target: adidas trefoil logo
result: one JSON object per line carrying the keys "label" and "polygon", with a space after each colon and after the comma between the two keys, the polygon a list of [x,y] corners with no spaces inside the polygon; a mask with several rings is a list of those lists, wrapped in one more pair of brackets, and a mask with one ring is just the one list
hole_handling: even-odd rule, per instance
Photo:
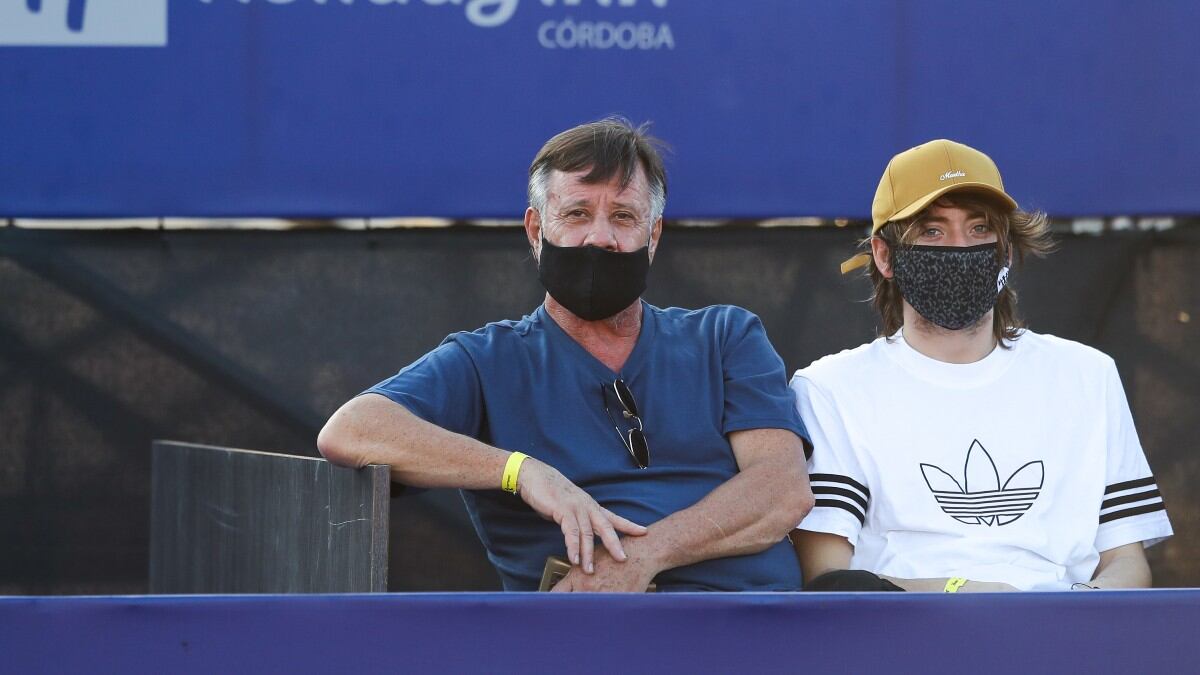
{"label": "adidas trefoil logo", "polygon": [[925,481],[944,512],[962,523],[1001,526],[1014,522],[1027,512],[1039,494],[1044,482],[1044,466],[1042,461],[1032,461],[1020,467],[1001,486],[998,472],[991,456],[978,440],[974,440],[967,452],[962,485],[946,471],[932,464],[920,464]]}

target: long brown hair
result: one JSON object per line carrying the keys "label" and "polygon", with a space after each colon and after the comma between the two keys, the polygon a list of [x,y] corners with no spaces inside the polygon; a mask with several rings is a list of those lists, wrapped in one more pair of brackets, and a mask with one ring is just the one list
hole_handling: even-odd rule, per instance
{"label": "long brown hair", "polygon": [[[996,233],[998,242],[997,254],[1005,265],[1015,251],[1017,261],[1022,262],[1026,253],[1041,257],[1052,251],[1055,245],[1050,235],[1048,220],[1044,212],[1026,212],[1020,209],[1008,210],[984,193],[962,189],[943,196],[933,203],[944,207],[949,206],[983,214],[989,227]],[[872,303],[881,316],[881,335],[892,336],[903,324],[903,301],[898,286],[893,279],[885,277],[875,265],[873,259],[866,269],[873,286]],[[1009,348],[1007,341],[1016,340],[1026,326],[1017,311],[1017,294],[1011,285],[1005,285],[998,296],[993,315],[993,336],[1002,347]],[[930,206],[912,217],[887,223],[875,234],[888,244],[889,264],[895,247],[912,245],[919,235],[921,222],[928,214]],[[870,254],[870,237],[861,242]]]}

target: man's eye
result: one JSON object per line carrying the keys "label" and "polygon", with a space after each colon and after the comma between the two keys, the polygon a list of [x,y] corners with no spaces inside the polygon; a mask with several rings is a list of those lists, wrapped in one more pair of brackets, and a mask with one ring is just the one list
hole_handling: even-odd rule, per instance
{"label": "man's eye", "polygon": [[974,231],[981,234],[985,234],[990,232],[990,228],[986,223],[981,223],[974,226]]}
{"label": "man's eye", "polygon": [[929,237],[937,236],[941,232],[935,228],[929,228],[923,232],[922,236]]}

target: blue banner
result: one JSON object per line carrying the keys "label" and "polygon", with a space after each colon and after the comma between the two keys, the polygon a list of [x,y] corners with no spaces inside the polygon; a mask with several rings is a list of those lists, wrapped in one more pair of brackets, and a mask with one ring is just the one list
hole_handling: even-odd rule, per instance
{"label": "blue banner", "polygon": [[434,594],[63,597],[0,597],[0,653],[7,673],[54,673],[521,673],[941,673],[987,675],[1038,673],[1195,673],[1200,651],[1194,628],[1200,619],[1200,590],[983,594],[849,593],[479,594]]}
{"label": "blue banner", "polygon": [[1019,202],[1058,215],[1200,214],[1200,4],[1183,0],[1035,2],[748,0],[1,0],[0,19],[0,217],[169,216],[373,216],[518,217],[524,208],[525,170],[542,141],[566,127],[614,113],[645,122],[672,145],[670,217],[868,216],[876,181],[891,154],[925,140],[948,136],[991,153]]}

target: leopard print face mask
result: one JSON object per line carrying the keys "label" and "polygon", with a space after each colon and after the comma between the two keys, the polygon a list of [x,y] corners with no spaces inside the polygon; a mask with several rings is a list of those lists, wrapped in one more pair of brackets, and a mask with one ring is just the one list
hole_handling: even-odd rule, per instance
{"label": "leopard print face mask", "polygon": [[902,296],[922,317],[939,326],[951,330],[958,330],[976,323],[994,306],[1000,291],[1007,282],[1009,268],[1000,264],[996,243],[965,247],[915,245],[895,248],[893,255],[894,278]]}

